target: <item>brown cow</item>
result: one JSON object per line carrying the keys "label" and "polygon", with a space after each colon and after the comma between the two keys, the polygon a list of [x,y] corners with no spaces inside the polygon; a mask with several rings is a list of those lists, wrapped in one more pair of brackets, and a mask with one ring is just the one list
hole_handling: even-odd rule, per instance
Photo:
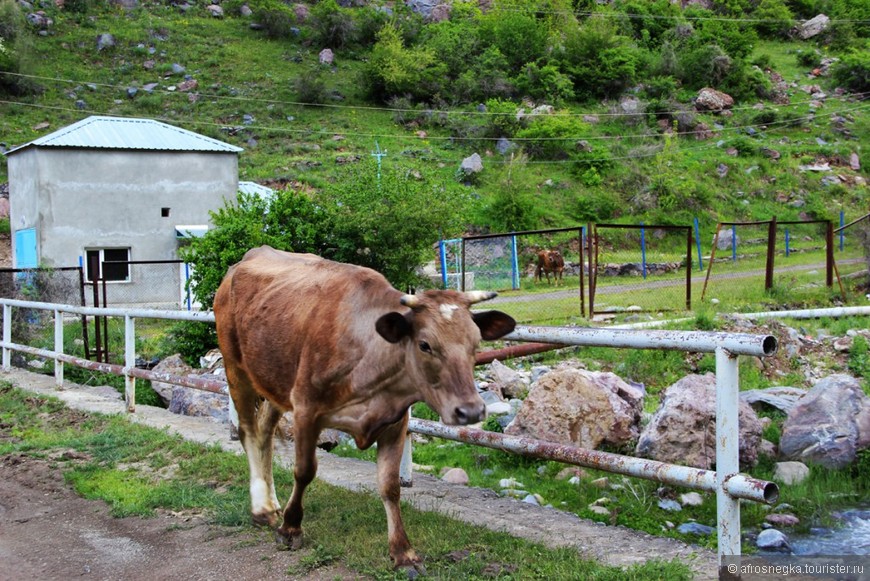
{"label": "brown cow", "polygon": [[537,256],[537,266],[535,272],[535,280],[539,282],[542,278],[542,273],[544,273],[549,285],[550,281],[550,273],[553,273],[553,279],[556,284],[561,283],[564,266],[564,260],[561,254],[558,250],[540,250]]}
{"label": "brown cow", "polygon": [[[232,399],[238,413],[240,437],[249,461],[252,517],[258,523],[277,527],[278,537],[292,549],[302,544],[303,493],[316,474],[316,443],[320,430],[331,426],[352,435],[361,450],[377,443],[378,487],[387,515],[390,555],[396,567],[418,568],[421,561],[409,544],[401,519],[399,469],[407,426],[407,410],[411,404],[423,400],[449,424],[471,424],[485,418],[485,405],[476,390],[473,378],[474,353],[480,339],[496,339],[512,331],[516,321],[498,310],[471,314],[469,305],[496,296],[490,292],[427,291],[419,295],[406,295],[391,287],[383,276],[367,268],[329,261],[310,254],[292,254],[265,246],[248,251],[242,261],[231,267],[215,295],[214,313]],[[295,444],[295,485],[284,511],[277,500],[272,473],[273,437],[277,423],[284,412],[293,412]]]}

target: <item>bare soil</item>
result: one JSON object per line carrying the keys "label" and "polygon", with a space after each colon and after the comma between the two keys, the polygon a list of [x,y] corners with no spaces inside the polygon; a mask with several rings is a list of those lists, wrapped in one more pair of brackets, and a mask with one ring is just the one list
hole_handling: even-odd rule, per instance
{"label": "bare soil", "polygon": [[[303,554],[279,549],[268,530],[222,528],[208,522],[202,515],[163,511],[153,518],[114,518],[105,502],[81,499],[64,481],[61,472],[63,464],[88,460],[70,449],[43,460],[21,455],[0,456],[0,581],[50,580],[77,577],[105,580],[171,579],[181,577],[193,580],[295,578],[332,580],[358,578],[354,572],[333,565],[302,574],[296,565]],[[671,539],[656,537],[621,527],[605,526],[556,510],[532,505],[501,497],[489,490],[452,485],[430,476],[415,475],[413,488],[403,489],[402,497],[419,508],[448,514],[452,517],[554,547],[571,545],[585,557],[609,565],[628,566],[652,559],[678,559],[690,565],[698,579],[716,579],[716,557],[712,551]],[[62,420],[74,424],[85,412],[123,413],[124,405],[115,392],[67,383],[61,392],[54,388],[54,378],[17,369],[0,373],[0,378],[34,393],[59,397],[73,410]],[[216,444],[241,454],[240,444],[229,440],[227,427],[205,419],[174,415],[163,409],[139,405],[130,420],[178,433],[193,441]],[[328,483],[355,490],[375,490],[375,465],[320,452],[318,477]],[[276,462],[291,464],[292,445],[276,451]]]}

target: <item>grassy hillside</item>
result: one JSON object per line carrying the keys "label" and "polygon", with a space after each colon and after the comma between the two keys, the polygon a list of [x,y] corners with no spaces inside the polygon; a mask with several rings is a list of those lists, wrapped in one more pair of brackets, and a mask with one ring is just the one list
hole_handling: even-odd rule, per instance
{"label": "grassy hillside", "polygon": [[[810,70],[832,50],[813,41],[758,40],[747,57],[770,83],[782,76],[780,105],[760,98],[739,98],[728,115],[696,112],[690,102],[698,92],[677,84],[666,99],[651,98],[651,81],[623,93],[636,99],[603,98],[559,99],[553,113],[506,130],[503,125],[517,124],[515,111],[549,102],[544,98],[490,100],[487,107],[430,97],[375,99],[366,80],[373,54],[371,42],[336,47],[333,65],[319,65],[318,55],[324,44],[311,19],[286,36],[274,33],[276,13],[260,7],[253,18],[240,15],[238,2],[224,3],[225,17],[216,19],[200,4],[184,10],[174,5],[148,2],[131,9],[82,1],[44,8],[53,23],[39,34],[30,26],[26,41],[15,45],[23,63],[17,75],[0,75],[37,89],[37,94],[0,94],[0,142],[11,148],[93,114],[152,117],[241,146],[240,179],[317,193],[345,164],[374,163],[376,147],[387,154],[382,163],[406,168],[443,182],[463,181],[473,194],[466,213],[470,230],[493,230],[553,227],[600,221],[690,224],[695,216],[709,229],[718,221],[824,218],[836,219],[843,210],[850,221],[867,212],[866,170],[849,167],[854,153],[866,169],[869,128],[868,102],[837,92],[830,76],[810,77]],[[482,156],[484,171],[468,178],[459,172],[460,161],[474,152]],[[498,135],[509,133],[514,147],[504,154],[498,153]],[[266,31],[251,28],[258,14],[268,14]],[[833,172],[804,171],[800,167],[829,163]],[[99,42],[103,34],[112,34],[114,43]],[[0,184],[6,179],[5,163],[0,166]],[[825,95],[807,92],[816,84]]]}

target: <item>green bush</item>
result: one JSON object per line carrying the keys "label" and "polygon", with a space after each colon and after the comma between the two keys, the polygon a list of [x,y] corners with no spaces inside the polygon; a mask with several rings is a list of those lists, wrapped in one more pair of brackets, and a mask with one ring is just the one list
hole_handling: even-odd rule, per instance
{"label": "green bush", "polygon": [[552,160],[567,159],[577,137],[582,135],[589,129],[583,121],[574,116],[566,115],[551,114],[536,116],[530,119],[527,126],[517,132],[516,138],[524,140],[523,147],[531,158]]}
{"label": "green bush", "polygon": [[497,47],[505,57],[512,73],[517,74],[525,64],[533,62],[546,56],[547,49],[548,31],[546,25],[530,14],[518,9],[512,9],[500,10],[496,9],[490,11],[480,19],[479,35],[483,43]]}
{"label": "green bush", "polygon": [[426,48],[406,48],[397,28],[391,24],[381,29],[363,73],[367,91],[374,97],[384,101],[393,96],[429,97],[433,93],[431,87],[435,79],[439,77],[439,70],[435,67],[436,59],[433,52]]}
{"label": "green bush", "polygon": [[753,17],[759,21],[755,23],[755,28],[760,36],[768,38],[774,38],[787,39],[790,31],[794,24],[793,14],[784,0],[761,0],[753,13]]}
{"label": "green bush", "polygon": [[573,79],[575,92],[577,98],[606,98],[619,95],[624,89],[633,85],[637,78],[637,68],[640,61],[640,54],[627,37],[618,34],[612,23],[600,18],[594,18],[587,21],[581,26],[566,34],[561,53],[562,69]]}
{"label": "green bush", "polygon": [[709,44],[681,52],[678,58],[678,76],[684,86],[693,89],[698,89],[709,86],[718,88],[732,70],[733,60],[721,47],[715,44]]}
{"label": "green bush", "polygon": [[287,40],[292,38],[293,34],[292,30],[297,24],[296,16],[292,8],[281,2],[276,0],[261,0],[254,6],[252,6],[252,17],[262,28],[267,37],[278,40]]}
{"label": "green bush", "polygon": [[866,48],[862,50],[855,50],[843,56],[840,62],[835,64],[832,71],[833,78],[839,85],[848,90],[855,93],[865,93],[870,92],[870,49]]}
{"label": "green bush", "polygon": [[340,49],[354,42],[356,29],[353,17],[349,10],[341,7],[335,0],[321,0],[312,7],[310,14],[310,24],[313,35],[313,42],[319,48],[325,48]]}
{"label": "green bush", "polygon": [[212,349],[217,348],[217,336],[215,326],[209,323],[190,321],[179,321],[170,328],[160,344],[161,357],[165,357],[176,353],[180,354],[183,360],[194,368],[198,368],[200,358]]}
{"label": "green bush", "polygon": [[574,93],[572,80],[560,71],[558,67],[552,64],[541,66],[535,63],[528,63],[523,68],[521,72],[515,79],[515,85],[520,94],[536,100],[542,100],[554,105],[559,105],[574,98]]}
{"label": "green bush", "polygon": [[299,101],[306,103],[311,103],[322,104],[327,102],[330,96],[323,72],[323,67],[317,65],[307,69],[297,76],[293,81],[293,85]]}
{"label": "green bush", "polygon": [[0,0],[0,73],[12,73],[11,75],[0,74],[0,95],[5,94],[15,96],[40,93],[41,89],[34,81],[24,76],[33,73],[33,64],[30,59],[32,42],[24,16],[17,3],[13,0]]}

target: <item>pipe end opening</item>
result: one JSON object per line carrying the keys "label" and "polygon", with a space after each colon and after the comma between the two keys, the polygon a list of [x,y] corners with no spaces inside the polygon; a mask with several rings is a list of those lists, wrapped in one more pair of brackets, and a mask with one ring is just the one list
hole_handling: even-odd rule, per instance
{"label": "pipe end opening", "polygon": [[765,502],[769,504],[773,504],[778,500],[779,496],[779,488],[777,484],[772,482],[767,482],[764,487],[763,492],[763,497]]}
{"label": "pipe end opening", "polygon": [[762,350],[765,356],[770,356],[774,355],[776,351],[778,346],[778,342],[776,338],[772,335],[768,335],[763,339],[762,346]]}

